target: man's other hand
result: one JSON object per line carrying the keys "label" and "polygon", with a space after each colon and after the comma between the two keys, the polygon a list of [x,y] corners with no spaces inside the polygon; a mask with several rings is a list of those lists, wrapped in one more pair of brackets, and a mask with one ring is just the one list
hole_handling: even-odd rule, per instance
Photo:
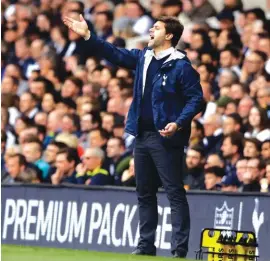
{"label": "man's other hand", "polygon": [[174,122],[170,123],[168,123],[164,129],[159,131],[160,135],[164,137],[169,137],[173,135],[174,135],[178,128],[177,124]]}
{"label": "man's other hand", "polygon": [[90,37],[90,32],[88,28],[88,26],[82,15],[80,13],[80,18],[79,16],[80,21],[78,21],[69,17],[65,17],[63,20],[64,23],[68,28],[76,33],[86,39]]}

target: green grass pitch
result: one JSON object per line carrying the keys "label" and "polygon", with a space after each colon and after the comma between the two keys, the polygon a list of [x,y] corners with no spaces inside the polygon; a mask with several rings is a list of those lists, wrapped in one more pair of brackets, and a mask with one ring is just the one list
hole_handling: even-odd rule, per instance
{"label": "green grass pitch", "polygon": [[[38,247],[19,246],[9,245],[2,245],[1,256],[1,261],[93,261],[154,261],[162,261],[177,260],[172,258],[164,257],[158,257],[138,256],[134,256],[126,254],[109,253],[77,250],[67,249],[42,248]],[[176,259],[179,260],[194,261],[190,259]]]}

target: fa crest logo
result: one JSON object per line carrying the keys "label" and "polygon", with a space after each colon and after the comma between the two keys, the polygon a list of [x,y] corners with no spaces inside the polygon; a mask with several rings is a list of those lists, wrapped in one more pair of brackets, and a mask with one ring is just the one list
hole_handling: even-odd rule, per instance
{"label": "fa crest logo", "polygon": [[234,212],[234,208],[229,209],[226,201],[225,200],[221,208],[216,207],[215,211],[214,228],[223,229],[232,229],[233,227]]}

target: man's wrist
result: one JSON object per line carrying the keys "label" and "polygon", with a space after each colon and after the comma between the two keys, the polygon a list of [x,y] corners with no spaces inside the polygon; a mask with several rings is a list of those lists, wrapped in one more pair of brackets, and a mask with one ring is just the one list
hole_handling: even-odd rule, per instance
{"label": "man's wrist", "polygon": [[182,128],[176,121],[175,123],[177,127],[176,131],[180,131]]}
{"label": "man's wrist", "polygon": [[89,40],[91,36],[91,34],[90,30],[88,30],[85,37],[84,38],[85,40]]}

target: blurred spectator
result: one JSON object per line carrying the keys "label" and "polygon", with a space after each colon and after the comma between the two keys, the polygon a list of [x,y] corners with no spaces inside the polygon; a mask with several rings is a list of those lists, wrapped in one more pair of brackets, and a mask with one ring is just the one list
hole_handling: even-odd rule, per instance
{"label": "blurred spectator", "polygon": [[222,142],[223,136],[222,123],[222,119],[220,115],[219,114],[215,114],[207,117],[204,122],[204,127],[205,137],[203,140],[204,146],[207,153],[207,154],[214,153],[218,151],[220,151],[220,149]]}
{"label": "blurred spectator", "polygon": [[261,145],[260,141],[255,138],[251,138],[249,139],[245,139],[244,144],[243,155],[244,157],[249,159],[252,158],[256,158],[260,156],[261,146]]}
{"label": "blurred spectator", "polygon": [[218,167],[210,167],[204,170],[205,184],[205,189],[208,190],[217,190],[217,189],[216,185],[221,182],[222,178],[224,175],[224,171],[222,168]]}
{"label": "blurred spectator", "polygon": [[247,164],[248,160],[244,158],[243,158],[239,160],[238,160],[236,164],[236,171],[237,177],[240,183],[244,182],[243,181],[243,176],[245,173],[247,169]]}
{"label": "blurred spectator", "polygon": [[269,160],[270,158],[270,139],[265,140],[262,144],[261,149],[261,156],[263,160]]}
{"label": "blurred spectator", "polygon": [[24,156],[25,156],[26,160],[28,163],[32,163],[39,168],[42,172],[42,181],[47,179],[49,174],[49,169],[50,167],[48,163],[46,162],[41,158],[42,154],[42,143],[37,139],[33,139],[28,142],[24,143],[22,147],[22,151]]}
{"label": "blurred spectator", "polygon": [[102,164],[104,159],[105,159],[105,155],[103,151],[99,148],[87,148],[83,156],[83,162],[78,165],[77,165],[76,169],[77,175],[76,173],[77,184],[96,185],[109,185],[111,180],[110,175],[108,171],[102,168]]}
{"label": "blurred spectator", "polygon": [[224,168],[224,162],[220,155],[218,154],[211,154],[207,157],[205,165],[205,169],[208,168],[215,167]]}
{"label": "blurred spectator", "polygon": [[39,183],[38,175],[37,174],[33,168],[27,166],[27,163],[25,157],[21,154],[16,153],[18,154],[15,154],[9,155],[6,161],[7,172],[5,176],[2,176],[2,183],[6,184],[10,184],[15,182],[30,183]]}
{"label": "blurred spectator", "polygon": [[263,174],[262,163],[258,158],[252,158],[254,159],[249,159],[247,163],[247,169],[245,173],[243,175],[243,184],[242,191],[254,192],[258,191],[258,193],[261,189],[260,183],[260,179],[264,176],[261,175]]}
{"label": "blurred spectator", "polygon": [[270,136],[269,121],[267,117],[266,113],[263,109],[253,106],[255,107],[252,107],[249,113],[248,122],[248,130],[245,134],[245,137],[249,138],[250,137],[256,137],[259,141],[263,142],[264,140],[269,138]]}
{"label": "blurred spectator", "polygon": [[78,184],[77,183],[76,174],[75,168],[78,161],[78,158],[76,150],[71,148],[67,148],[61,150],[57,152],[56,159],[56,164],[55,162],[56,169],[55,173],[51,176],[51,183],[55,185],[66,183]]}
{"label": "blurred spectator", "polygon": [[108,158],[112,161],[109,167],[110,174],[113,176],[114,182],[117,186],[121,184],[121,177],[124,170],[128,168],[128,164],[130,160],[131,156],[130,157],[129,153],[125,153],[125,145],[123,139],[122,139],[118,137],[113,137],[108,140],[107,147],[107,154]]}
{"label": "blurred spectator", "polygon": [[204,22],[205,19],[209,17],[213,16],[217,13],[216,12],[214,8],[209,2],[208,0],[196,0],[192,1],[188,0],[183,0],[183,9],[185,13],[189,16],[190,20],[194,21],[195,22]]}
{"label": "blurred spectator", "polygon": [[238,113],[234,113],[227,115],[223,122],[223,131],[224,135],[227,135],[232,133],[233,132],[240,132],[242,129],[241,122],[242,124],[241,118]]}
{"label": "blurred spectator", "polygon": [[198,146],[195,146],[188,149],[186,158],[187,174],[186,179],[185,177],[184,183],[186,188],[191,190],[196,189],[203,189],[205,188],[204,181],[204,172],[203,168],[204,164],[204,153],[203,148],[202,148]]}
{"label": "blurred spectator", "polygon": [[242,151],[243,151],[243,137],[241,133],[237,132],[232,132],[234,133],[229,134],[224,137],[223,143],[221,148],[222,154],[225,159],[225,172],[227,176],[231,176],[236,177],[236,164],[239,159],[240,159]]}
{"label": "blurred spectator", "polygon": [[38,101],[37,96],[30,92],[26,92],[21,95],[20,100],[19,108],[23,115],[27,116],[28,118],[33,119],[35,115],[38,111],[37,105]]}

